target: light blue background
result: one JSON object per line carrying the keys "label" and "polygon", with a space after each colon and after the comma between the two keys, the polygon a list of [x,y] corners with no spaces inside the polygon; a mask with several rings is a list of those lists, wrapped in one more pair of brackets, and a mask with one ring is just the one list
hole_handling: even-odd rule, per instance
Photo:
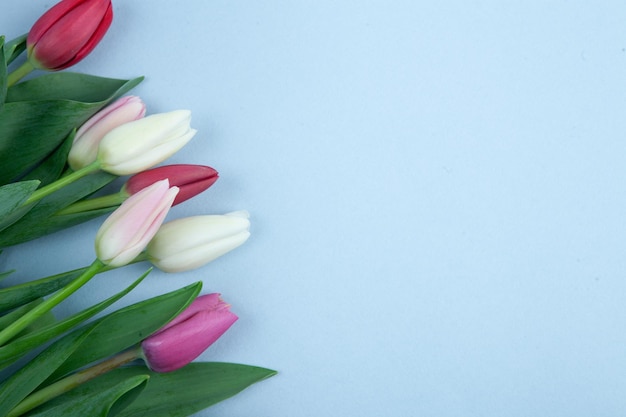
{"label": "light blue background", "polygon": [[[186,107],[193,111],[197,138],[168,162],[209,164],[219,170],[222,177],[208,193],[173,210],[169,218],[247,208],[252,213],[252,237],[246,245],[201,270],[171,276],[157,271],[119,305],[131,303],[203,279],[206,292],[221,292],[241,319],[201,359],[247,363],[278,369],[280,374],[198,415],[270,417],[329,416],[616,416],[626,414],[626,256],[625,164],[626,160],[626,8],[622,2],[556,1],[214,1],[114,0],[115,22],[99,48],[73,70],[118,78],[146,75],[146,81],[133,91],[147,102],[150,114]],[[1,258],[2,269],[17,267],[22,279],[64,271],[91,263],[98,221],[8,250]],[[65,316],[128,285],[145,267],[138,265],[97,278],[58,313]],[[2,32],[10,38],[22,33],[53,3],[48,0],[3,0]]]}

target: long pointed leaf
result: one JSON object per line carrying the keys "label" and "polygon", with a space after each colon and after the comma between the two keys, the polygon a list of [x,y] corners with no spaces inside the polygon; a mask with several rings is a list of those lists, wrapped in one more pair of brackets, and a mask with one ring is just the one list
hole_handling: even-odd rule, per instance
{"label": "long pointed leaf", "polygon": [[27,415],[30,417],[66,417],[70,416],[99,417],[104,417],[116,415],[140,395],[148,382],[150,376],[145,375],[133,375],[111,386],[97,392],[93,392],[92,395],[69,401],[55,403],[55,407],[48,407],[45,405],[34,410]]}
{"label": "long pointed leaf", "polygon": [[[5,59],[0,59],[0,110],[2,107],[6,99],[7,89],[7,65]],[[0,57],[4,57],[5,53],[5,40],[4,36],[0,36]]]}
{"label": "long pointed leaf", "polygon": [[57,180],[61,175],[65,169],[68,155],[72,145],[76,133],[76,129],[74,129],[61,144],[56,150],[45,159],[32,171],[22,178],[22,180],[28,180],[35,179],[41,182],[40,187],[42,187]]}
{"label": "long pointed leaf", "polygon": [[136,344],[174,318],[187,306],[194,300],[200,291],[203,283],[199,282],[173,292],[149,299],[114,312],[96,321],[97,327],[83,344],[80,349],[73,353],[61,367],[50,377],[49,382],[81,367],[124,350]]}
{"label": "long pointed leaf", "polygon": [[0,187],[0,230],[5,229],[25,215],[32,208],[32,204],[25,207],[23,204],[39,185],[39,181],[35,180],[31,180],[8,184]]}
{"label": "long pointed leaf", "polygon": [[120,417],[186,417],[235,395],[251,385],[277,374],[273,370],[245,365],[222,363],[193,363],[177,371],[163,374],[150,373],[150,381],[147,387],[137,399],[118,416]]}
{"label": "long pointed leaf", "polygon": [[30,211],[9,227],[4,230],[0,231],[0,247],[6,247],[25,242],[75,225],[113,211],[112,209],[105,209],[77,215],[59,216],[53,215],[59,210],[99,190],[115,180],[117,176],[103,172],[98,172],[82,178],[45,198]]}
{"label": "long pointed leaf", "polygon": [[29,171],[56,149],[67,136],[71,130],[79,126],[95,113],[113,100],[124,94],[140,82],[141,78],[130,80],[117,80],[81,74],[63,73],[45,75],[18,84],[8,89],[5,106],[0,110],[0,184],[10,182]]}
{"label": "long pointed leaf", "polygon": [[41,384],[51,373],[71,355],[74,350],[78,348],[92,330],[94,326],[88,326],[61,339],[53,344],[19,370],[0,385],[0,417],[5,417],[12,408],[13,408]]}
{"label": "long pointed leaf", "polygon": [[86,103],[104,103],[117,98],[129,91],[142,81],[143,77],[126,80],[99,77],[91,75],[68,72],[57,72],[44,75],[15,85],[8,90],[7,102],[19,102],[57,100],[65,100]]}
{"label": "long pointed leaf", "polygon": [[26,50],[26,45],[27,33],[21,36],[5,43],[4,52],[4,58],[7,65],[11,64],[20,54]]}
{"label": "long pointed leaf", "polygon": [[15,340],[7,345],[0,347],[0,369],[1,369],[13,363],[37,347],[92,317],[123,297],[133,289],[151,272],[147,271],[127,288],[111,297],[66,319],[42,328],[35,332],[30,333]]}
{"label": "long pointed leaf", "polygon": [[116,416],[121,417],[183,417],[191,415],[235,395],[255,383],[275,375],[275,371],[269,369],[246,365],[227,363],[207,362],[209,363],[193,363],[174,372],[161,374],[147,370],[145,366],[130,366],[116,369],[70,391],[39,408],[37,416],[48,416],[47,411],[52,410],[64,403],[73,403],[87,400],[92,396],[133,376],[148,374],[150,378],[146,388],[133,403]]}
{"label": "long pointed leaf", "polygon": [[76,270],[70,271],[18,285],[13,286],[0,290],[0,313],[5,312],[14,308],[20,306],[51,293],[61,288],[74,279],[82,274],[88,268],[84,267]]}

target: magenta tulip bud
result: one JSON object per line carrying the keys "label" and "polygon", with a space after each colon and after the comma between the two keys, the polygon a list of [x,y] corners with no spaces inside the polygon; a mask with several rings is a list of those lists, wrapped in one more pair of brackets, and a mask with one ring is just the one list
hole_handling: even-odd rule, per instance
{"label": "magenta tulip bud", "polygon": [[45,69],[54,71],[59,70],[72,66],[81,60],[92,51],[102,38],[111,24],[113,16],[111,0],[62,0],[40,17],[30,30],[27,39],[28,58],[35,68]]}
{"label": "magenta tulip bud", "polygon": [[159,180],[168,179],[170,184],[179,188],[179,192],[174,201],[173,205],[179,204],[199,194],[207,189],[217,181],[218,177],[218,172],[213,168],[206,166],[186,164],[179,164],[160,167],[141,172],[129,178],[122,190],[129,195],[133,195],[148,186]]}
{"label": "magenta tulip bud", "polygon": [[105,264],[114,267],[126,265],[137,257],[157,232],[168,212],[178,192],[177,186],[170,188],[167,180],[162,180],[140,191],[129,198],[107,218],[97,233],[95,241],[96,254],[99,260]]}
{"label": "magenta tulip bud", "polygon": [[178,316],[164,327],[143,341],[141,345],[144,357],[149,368],[157,372],[170,372],[183,367],[195,359],[219,338],[238,318],[235,314],[230,311],[230,306],[221,299],[219,294],[208,294],[197,298]]}
{"label": "magenta tulip bud", "polygon": [[86,166],[96,161],[99,144],[102,139],[107,133],[115,128],[124,124],[144,117],[146,110],[146,106],[139,97],[132,96],[129,96],[118,99],[113,103],[99,111],[79,128],[74,138],[72,147],[68,156],[68,163],[73,170],[77,170]]}

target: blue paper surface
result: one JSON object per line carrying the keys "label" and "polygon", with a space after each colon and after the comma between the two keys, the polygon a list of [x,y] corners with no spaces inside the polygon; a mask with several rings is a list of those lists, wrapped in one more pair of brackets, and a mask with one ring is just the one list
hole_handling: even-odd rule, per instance
{"label": "blue paper surface", "polygon": [[[170,218],[247,209],[251,212],[252,236],[244,246],[199,270],[171,276],[157,271],[118,305],[128,304],[202,279],[205,292],[220,292],[241,319],[200,359],[254,364],[276,369],[280,374],[198,415],[220,415],[269,417],[350,416],[616,416],[626,414],[626,301],[626,193],[626,114],[626,8],[622,2],[506,1],[208,1],[114,0],[115,23],[96,50],[72,70],[112,77],[147,76],[133,93],[142,96],[150,113],[191,108],[197,137],[167,162],[207,164],[220,171],[220,180],[207,193],[172,210]],[[0,258],[2,268],[17,268],[24,280],[89,264],[93,258],[93,239],[101,221],[96,221],[7,250]],[[58,311],[60,317],[117,292],[144,271],[143,264],[98,277]],[[53,2],[4,0],[0,31],[10,39],[23,33]]]}

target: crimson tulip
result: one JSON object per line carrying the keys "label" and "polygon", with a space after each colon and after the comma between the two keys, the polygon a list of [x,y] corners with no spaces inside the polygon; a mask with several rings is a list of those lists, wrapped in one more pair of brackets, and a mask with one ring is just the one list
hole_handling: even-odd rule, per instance
{"label": "crimson tulip", "polygon": [[29,32],[27,39],[27,48],[29,61],[36,68],[55,71],[67,68],[75,64],[81,60],[93,50],[103,37],[111,24],[113,16],[111,0],[62,0],[46,12],[38,19]]}
{"label": "crimson tulip", "polygon": [[179,204],[206,190],[218,180],[218,172],[214,169],[207,166],[187,164],[174,164],[151,169],[134,175],[126,182],[123,191],[129,195],[132,195],[159,180],[168,179],[170,184],[179,188],[179,192],[174,201],[173,205]]}

